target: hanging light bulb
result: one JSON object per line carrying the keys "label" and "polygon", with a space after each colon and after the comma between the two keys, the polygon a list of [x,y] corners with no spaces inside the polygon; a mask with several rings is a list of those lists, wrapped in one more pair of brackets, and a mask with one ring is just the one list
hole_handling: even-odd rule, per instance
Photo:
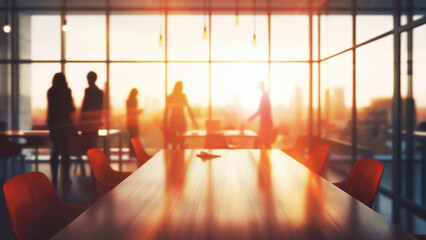
{"label": "hanging light bulb", "polygon": [[5,25],[4,23],[3,29],[4,33],[8,34],[10,33],[12,29],[8,21],[8,16],[6,13],[5,21]]}
{"label": "hanging light bulb", "polygon": [[162,34],[160,34],[159,39],[159,46],[162,47],[163,45],[163,39]]}
{"label": "hanging light bulb", "polygon": [[204,0],[204,24],[202,36],[203,40],[207,40],[207,35],[206,20],[206,9],[207,3],[206,5],[206,0]]}
{"label": "hanging light bulb", "polygon": [[238,26],[239,26],[239,19],[238,4],[238,0],[236,0],[236,8],[235,21],[235,25]]}
{"label": "hanging light bulb", "polygon": [[67,24],[66,18],[64,18],[64,19],[61,29],[62,27],[62,31],[67,32],[69,30],[69,26]]}
{"label": "hanging light bulb", "polygon": [[207,33],[206,26],[205,25],[203,29],[202,38],[205,40],[207,40]]}
{"label": "hanging light bulb", "polygon": [[[160,12],[160,28],[159,33],[160,31],[159,41],[158,43],[160,47],[163,47],[163,38],[162,34],[163,30],[162,32],[163,22],[163,12],[161,9]],[[160,0],[160,9],[163,7],[162,0]]]}
{"label": "hanging light bulb", "polygon": [[4,33],[9,34],[11,31],[12,30],[10,25],[9,24],[5,24],[3,27],[3,29]]}
{"label": "hanging light bulb", "polygon": [[256,31],[256,9],[255,11],[256,4],[256,0],[253,0],[253,36],[252,43],[253,47],[256,47],[257,46]]}

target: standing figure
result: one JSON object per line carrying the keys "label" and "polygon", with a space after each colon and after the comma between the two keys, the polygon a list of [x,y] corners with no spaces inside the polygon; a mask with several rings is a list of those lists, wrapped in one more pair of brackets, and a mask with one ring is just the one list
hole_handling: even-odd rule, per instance
{"label": "standing figure", "polygon": [[52,87],[47,91],[48,105],[48,110],[47,123],[50,133],[50,137],[52,144],[51,160],[52,180],[56,185],[58,160],[59,153],[61,153],[62,168],[61,169],[63,179],[69,180],[69,163],[68,142],[71,135],[75,134],[72,122],[71,113],[75,111],[75,108],[72,96],[71,89],[68,87],[64,73],[56,73],[53,78]]}
{"label": "standing figure", "polygon": [[88,149],[96,147],[97,143],[98,133],[99,128],[102,126],[103,108],[103,91],[99,89],[95,83],[97,79],[97,74],[91,70],[87,75],[87,79],[89,87],[85,89],[84,99],[83,99],[80,117],[80,128],[82,132],[83,142],[84,146],[84,150],[87,151]]}
{"label": "standing figure", "polygon": [[258,147],[267,149],[271,148],[272,142],[273,129],[273,125],[270,100],[269,93],[266,91],[264,82],[259,82],[259,88],[262,94],[259,107],[257,112],[251,116],[248,120],[250,121],[254,119],[255,117],[260,116],[260,124],[258,136],[258,141],[257,143]]}
{"label": "standing figure", "polygon": [[182,81],[177,81],[174,86],[172,93],[168,96],[166,102],[166,106],[163,120],[165,140],[166,148],[168,143],[172,143],[172,147],[174,148],[178,146],[181,148],[183,148],[184,143],[181,135],[186,132],[187,128],[184,112],[184,108],[186,107],[195,128],[198,129],[198,126],[196,122],[192,111],[188,103],[187,97],[183,92],[183,85]]}
{"label": "standing figure", "polygon": [[[130,92],[126,101],[126,108],[127,124],[127,128],[130,134],[130,138],[138,138],[139,136],[139,124],[138,117],[144,110],[143,108],[139,109],[138,106],[138,101],[137,97],[138,93],[138,89],[137,88],[133,88]],[[131,151],[131,155],[134,156],[134,151],[132,147],[130,147]],[[131,143],[129,143],[129,146],[131,146]]]}

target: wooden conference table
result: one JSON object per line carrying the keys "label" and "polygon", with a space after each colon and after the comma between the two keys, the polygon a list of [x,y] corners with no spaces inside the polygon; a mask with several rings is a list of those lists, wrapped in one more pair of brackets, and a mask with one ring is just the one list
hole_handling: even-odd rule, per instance
{"label": "wooden conference table", "polygon": [[[5,131],[0,131],[0,135],[4,135],[10,137],[25,138],[38,137],[45,138],[49,138],[49,130],[9,130]],[[121,168],[122,158],[122,134],[121,130],[117,129],[109,129],[109,131],[106,129],[99,129],[98,132],[98,136],[102,138],[103,140],[104,147],[104,151],[108,150],[107,149],[106,143],[106,139],[108,136],[112,136],[117,135],[119,144],[119,158],[120,166]],[[81,133],[81,131],[78,131],[79,136]]]}
{"label": "wooden conference table", "polygon": [[[221,130],[213,133],[218,133],[222,134],[227,137],[242,137],[253,138],[257,137],[257,135],[254,131],[246,129],[241,131],[239,130]],[[204,137],[207,135],[207,131],[205,130],[190,130],[186,132],[182,135],[182,136],[186,138],[197,137]]]}
{"label": "wooden conference table", "polygon": [[311,240],[332,239],[346,240],[355,239],[388,239],[415,239],[411,236],[369,208],[356,200],[279,150],[214,150],[209,152],[222,156],[214,159],[203,160],[195,156],[201,150],[162,150],[150,160],[56,235],[53,239],[231,239],[307,239]]}

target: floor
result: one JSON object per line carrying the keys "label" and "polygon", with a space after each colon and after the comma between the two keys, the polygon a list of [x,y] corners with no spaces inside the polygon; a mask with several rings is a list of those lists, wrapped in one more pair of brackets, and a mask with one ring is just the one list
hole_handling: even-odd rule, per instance
{"label": "floor", "polygon": [[[59,174],[58,181],[55,187],[60,197],[67,202],[73,204],[92,205],[97,199],[95,193],[94,182],[91,171],[89,162],[84,157],[83,163],[75,161],[71,164],[70,173],[71,181],[65,181]],[[4,159],[0,159],[0,183],[2,184],[8,179],[21,173],[33,171],[41,171],[51,178],[49,159],[48,153],[41,152],[39,159],[39,163],[35,164],[34,155],[30,152],[26,152],[26,160],[22,162],[19,157]],[[401,207],[400,218],[396,224],[408,231],[415,234],[426,234],[426,216],[420,216],[418,213],[410,211]],[[335,182],[343,179],[346,173],[350,168],[347,167],[348,163],[342,162],[328,163],[324,172],[324,177],[330,181]],[[0,204],[0,239],[6,240],[11,239],[15,239],[11,230],[9,223],[2,190],[1,189]],[[374,210],[389,220],[392,220],[392,199],[379,192],[374,205]],[[128,156],[124,156],[124,162],[122,166],[122,171],[132,171],[136,169],[136,162],[128,160]],[[386,184],[390,181],[389,178],[390,174],[386,172],[382,181]],[[111,166],[117,170],[120,166],[115,162]],[[385,164],[385,171],[389,171],[390,167]],[[117,159],[117,156],[113,156],[112,160]]]}

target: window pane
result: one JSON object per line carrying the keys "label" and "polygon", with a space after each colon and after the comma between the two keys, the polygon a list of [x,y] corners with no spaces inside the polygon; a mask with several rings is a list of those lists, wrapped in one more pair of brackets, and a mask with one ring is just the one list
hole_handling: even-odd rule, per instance
{"label": "window pane", "polygon": [[326,15],[321,17],[321,53],[322,57],[327,57],[331,55],[339,52],[348,48],[352,46],[352,20],[350,15]]}
{"label": "window pane", "polygon": [[11,65],[9,64],[0,64],[0,131],[10,129],[11,127],[11,110],[10,106],[11,94]]}
{"label": "window pane", "polygon": [[[137,88],[139,92],[138,97],[138,107],[145,109],[139,117],[139,133],[145,147],[158,149],[163,147],[162,132],[160,126],[164,111],[165,87],[165,67],[164,63],[113,63],[110,68],[110,96],[112,110],[111,121],[111,127],[121,129],[127,132],[126,125],[126,100],[132,88]],[[122,143],[127,146],[127,140]]]}
{"label": "window pane", "polygon": [[61,71],[61,65],[58,63],[35,63],[31,64],[21,64],[19,73],[20,75],[20,129],[31,129],[32,126],[37,125],[46,125],[47,107],[47,90],[51,87],[54,74]]}
{"label": "window pane", "polygon": [[[212,96],[213,118],[221,121],[221,127],[231,126],[236,129],[248,119],[251,115],[255,113],[259,106],[261,94],[259,90],[259,82],[262,81],[268,86],[268,67],[267,63],[212,63]],[[245,127],[258,130],[258,125],[257,121],[253,121],[253,122],[245,124]]]}
{"label": "window pane", "polygon": [[363,15],[359,14],[356,18],[357,30],[357,43],[360,43],[370,39],[386,32],[393,29],[393,19],[392,15],[369,15],[367,14]]}
{"label": "window pane", "polygon": [[284,135],[283,141],[278,143],[283,148],[289,148],[289,142],[295,142],[297,136],[307,134],[307,128],[308,108],[309,100],[309,65],[304,63],[271,63],[271,98],[274,116],[274,124],[280,127],[280,134]]}
{"label": "window pane", "polygon": [[69,29],[66,33],[66,60],[106,60],[106,22],[105,15],[83,15],[77,14],[75,15],[67,15],[67,22]]}
{"label": "window pane", "polygon": [[[348,52],[323,62],[322,67],[322,80],[321,84],[322,92],[322,101],[321,103],[323,107],[322,116],[322,137],[343,141],[350,145],[351,143],[351,129],[350,124],[351,118],[352,96],[352,56],[351,52]],[[350,157],[350,151],[345,154],[349,155]]]}
{"label": "window pane", "polygon": [[271,60],[309,60],[309,35],[308,22],[309,18],[305,15],[272,15],[271,20]]}
{"label": "window pane", "polygon": [[[189,103],[195,116],[198,126],[200,127],[204,126],[204,122],[208,116],[209,94],[209,67],[207,63],[169,63],[168,66],[168,73],[167,94],[169,95],[172,91],[174,86],[177,81],[183,81],[183,91],[186,95]],[[187,118],[187,124],[189,130],[193,127],[189,118],[189,114],[186,114]]]}
{"label": "window pane", "polygon": [[392,155],[392,135],[388,132],[392,127],[392,107],[393,85],[393,36],[387,37],[364,46],[357,50],[357,83],[356,87],[357,95],[357,131],[358,147],[364,148],[369,151],[360,152],[361,156],[371,157],[384,162],[385,168],[382,179],[381,184],[391,189],[392,163],[391,165]]}
{"label": "window pane", "polygon": [[[160,15],[138,15],[111,15],[111,40],[111,47],[110,52],[112,60],[164,60],[165,47],[159,45],[160,29],[160,24],[164,24],[164,19],[160,19]],[[164,42],[164,33],[162,33],[163,40]],[[162,25],[161,30],[163,31],[164,27]]]}
{"label": "window pane", "polygon": [[85,90],[88,86],[87,75],[89,71],[94,71],[97,75],[96,85],[103,90],[105,89],[106,77],[106,64],[102,63],[68,63],[65,67],[65,74],[67,78],[68,84],[72,91],[72,94],[76,108],[80,108],[83,100]]}
{"label": "window pane", "polygon": [[[413,34],[413,87],[414,109],[414,130],[421,131],[426,131],[426,81],[426,45],[424,40],[426,36],[426,25],[421,25],[423,26],[414,29]],[[425,154],[426,149],[425,142],[418,137],[414,137],[413,175],[414,183],[413,189],[415,200],[424,206],[424,201],[422,202],[424,191],[420,189],[424,189],[424,182],[421,181],[421,176],[425,173],[421,166],[422,160],[422,154]]]}
{"label": "window pane", "polygon": [[235,26],[235,16],[231,15],[212,15],[212,60],[268,60],[268,23],[266,15],[256,15],[256,32],[257,46],[253,46],[253,35],[254,31],[253,26],[253,16],[249,15],[239,15],[239,25]]}
{"label": "window pane", "polygon": [[208,35],[208,17],[206,17],[207,34],[205,39],[203,39],[204,16],[200,15],[168,15],[168,60],[208,60],[209,56]]}
{"label": "window pane", "polygon": [[58,12],[40,12],[36,13],[32,12],[31,13],[23,12],[19,16],[20,25],[19,34],[19,42],[20,46],[19,53],[21,59],[42,60],[59,60],[61,56],[60,44],[60,17]]}

